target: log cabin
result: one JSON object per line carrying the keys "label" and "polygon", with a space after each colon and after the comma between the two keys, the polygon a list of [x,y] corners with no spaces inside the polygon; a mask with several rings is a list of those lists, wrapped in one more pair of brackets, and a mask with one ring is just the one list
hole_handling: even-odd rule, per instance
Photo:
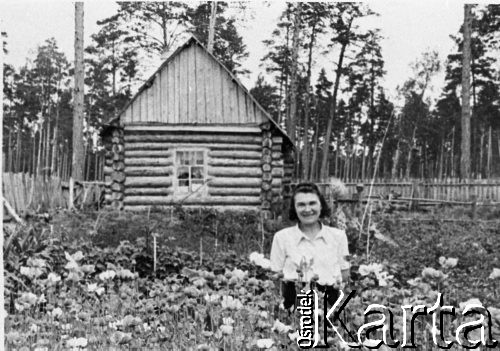
{"label": "log cabin", "polygon": [[141,210],[151,207],[163,208],[179,205],[191,207],[214,207],[218,209],[249,210],[260,210],[267,216],[281,212],[285,195],[294,172],[294,146],[288,136],[230,71],[210,53],[195,37],[192,37],[169,56],[119,113],[106,124],[101,134],[106,153],[105,165],[106,203],[116,209]]}

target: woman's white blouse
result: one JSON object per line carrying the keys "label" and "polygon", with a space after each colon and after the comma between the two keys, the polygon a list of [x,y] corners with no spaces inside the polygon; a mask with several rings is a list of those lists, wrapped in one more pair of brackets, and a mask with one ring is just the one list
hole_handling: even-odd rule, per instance
{"label": "woman's white blouse", "polygon": [[345,256],[349,255],[347,238],[345,231],[323,225],[319,233],[311,240],[296,226],[286,228],[278,232],[274,235],[271,252],[271,269],[278,272],[283,272],[284,276],[284,280],[296,280],[299,278],[297,270],[301,265],[304,276],[301,278],[308,282],[316,273],[319,278],[318,283],[324,285],[331,285],[341,278],[341,270],[350,268]]}

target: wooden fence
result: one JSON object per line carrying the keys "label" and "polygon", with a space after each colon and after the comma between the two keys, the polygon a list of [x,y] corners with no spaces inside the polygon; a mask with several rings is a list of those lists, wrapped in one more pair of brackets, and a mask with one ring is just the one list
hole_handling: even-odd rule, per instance
{"label": "wooden fence", "polygon": [[[372,185],[371,194],[372,197],[387,197],[412,198],[446,201],[465,202],[473,201],[484,202],[500,202],[500,179],[466,180],[453,179],[441,180],[390,180],[378,179],[374,181],[373,186],[371,180],[347,180],[345,184],[348,193],[346,197],[351,198],[357,193],[357,185],[363,185],[362,197],[368,197],[370,194],[370,188]],[[319,183],[318,185],[323,189],[325,194],[330,194],[332,185],[329,183]]]}
{"label": "wooden fence", "polygon": [[[16,212],[20,214],[29,209],[37,211],[46,211],[50,209],[63,208],[68,208],[69,190],[69,184],[57,177],[45,177],[41,176],[37,177],[23,173],[3,173],[3,187],[2,192],[3,196]],[[104,186],[103,182],[81,182],[75,189],[74,199],[77,205],[99,203]]]}

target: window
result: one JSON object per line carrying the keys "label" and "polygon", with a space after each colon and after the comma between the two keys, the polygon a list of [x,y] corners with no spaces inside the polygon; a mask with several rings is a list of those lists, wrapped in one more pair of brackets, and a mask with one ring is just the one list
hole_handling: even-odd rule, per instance
{"label": "window", "polygon": [[177,185],[176,194],[188,194],[197,191],[205,182],[206,177],[205,156],[206,154],[204,150],[177,150],[175,153],[175,164]]}

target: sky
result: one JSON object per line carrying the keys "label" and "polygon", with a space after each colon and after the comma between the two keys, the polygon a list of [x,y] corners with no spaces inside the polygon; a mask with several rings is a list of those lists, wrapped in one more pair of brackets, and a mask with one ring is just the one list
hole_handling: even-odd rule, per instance
{"label": "sky", "polygon": [[[457,33],[463,18],[463,1],[428,0],[420,1],[398,0],[375,0],[369,2],[370,8],[381,15],[371,20],[370,25],[380,28],[383,39],[381,46],[387,72],[384,85],[388,91],[389,96],[394,96],[396,87],[402,84],[411,74],[409,65],[419,57],[425,50],[437,50],[443,60],[455,47],[449,36]],[[0,0],[0,25],[8,34],[8,54],[4,61],[18,67],[25,63],[28,56],[32,58],[37,46],[53,36],[69,60],[73,60],[74,20],[74,5],[73,1],[53,0],[39,0],[35,1],[21,0]],[[259,64],[266,51],[262,41],[270,38],[284,3],[279,1],[273,1],[265,7],[262,2],[253,1],[250,6],[253,10],[253,17],[244,28],[239,28],[250,54],[243,66],[253,72],[248,76],[240,79],[247,88],[251,88],[259,73],[264,71]],[[116,6],[114,2],[103,0],[87,0],[85,4],[85,42],[89,43],[90,35],[98,31],[96,21],[107,17],[115,13]],[[442,73],[434,79],[434,98],[438,95],[444,77]],[[330,64],[327,58],[321,64]]]}

